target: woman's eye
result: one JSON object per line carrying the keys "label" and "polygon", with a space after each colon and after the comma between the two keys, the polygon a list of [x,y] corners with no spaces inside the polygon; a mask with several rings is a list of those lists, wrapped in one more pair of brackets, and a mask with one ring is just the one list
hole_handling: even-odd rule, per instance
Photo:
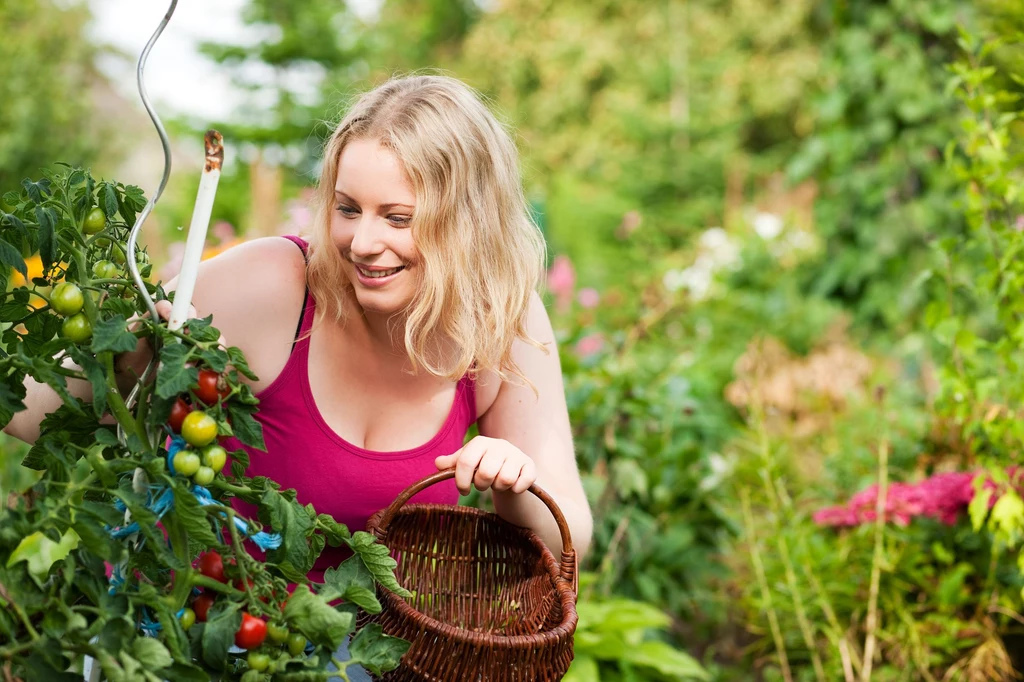
{"label": "woman's eye", "polygon": [[397,215],[391,215],[387,217],[389,221],[396,225],[403,226],[408,225],[411,220],[411,216]]}
{"label": "woman's eye", "polygon": [[343,215],[347,217],[351,217],[357,215],[358,211],[348,206],[344,205],[340,205],[336,208]]}

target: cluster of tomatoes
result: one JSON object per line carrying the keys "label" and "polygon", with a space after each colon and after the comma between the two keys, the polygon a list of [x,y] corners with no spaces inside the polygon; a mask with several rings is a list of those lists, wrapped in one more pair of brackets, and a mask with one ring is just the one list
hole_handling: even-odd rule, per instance
{"label": "cluster of tomatoes", "polygon": [[[247,663],[250,668],[259,672],[265,672],[271,665],[271,654],[257,651],[268,641],[277,648],[285,647],[291,656],[301,656],[307,647],[307,639],[299,633],[291,633],[284,624],[269,622],[243,611],[241,624],[235,635],[235,645],[248,651]],[[179,620],[186,631],[196,622],[206,622],[209,610],[217,599],[209,592],[202,592],[194,598],[190,607],[185,609]],[[228,583],[222,556],[214,551],[208,551],[199,556],[196,567],[202,575],[222,583]],[[236,578],[233,586],[242,590],[242,582]]]}
{"label": "cluster of tomatoes", "polygon": [[[92,337],[93,329],[91,321],[83,311],[85,301],[83,292],[77,284],[70,282],[62,282],[53,287],[50,294],[50,307],[59,315],[64,318],[61,328],[61,335],[76,344],[86,343]],[[92,268],[92,273],[95,278],[108,280],[117,279],[122,276],[122,268],[126,262],[125,252],[122,247],[105,236],[96,237],[96,243],[103,248],[108,248],[109,259],[104,258],[95,262]],[[94,206],[86,216],[82,228],[85,235],[91,236],[101,233],[107,226],[106,217],[100,208]],[[143,251],[137,254],[141,273],[145,278],[149,273],[148,258]],[[134,296],[132,287],[126,283],[124,289],[124,297]],[[98,298],[94,290],[94,299]]]}
{"label": "cluster of tomatoes", "polygon": [[[217,443],[217,421],[205,411],[192,406],[183,398],[179,397],[173,406],[167,424],[173,432],[181,435],[188,447],[179,450],[172,459],[174,468],[177,473],[190,478],[199,485],[209,485],[226,464],[227,451]],[[198,401],[206,406],[213,406],[231,394],[223,375],[208,369],[202,369],[199,373],[198,383],[191,389]]]}

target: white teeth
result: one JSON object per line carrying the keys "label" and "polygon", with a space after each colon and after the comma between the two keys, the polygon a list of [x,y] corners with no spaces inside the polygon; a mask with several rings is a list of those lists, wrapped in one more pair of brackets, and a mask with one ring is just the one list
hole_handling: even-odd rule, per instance
{"label": "white teeth", "polygon": [[365,276],[371,278],[379,278],[392,275],[403,269],[404,266],[382,271],[368,271],[361,268],[358,270]]}

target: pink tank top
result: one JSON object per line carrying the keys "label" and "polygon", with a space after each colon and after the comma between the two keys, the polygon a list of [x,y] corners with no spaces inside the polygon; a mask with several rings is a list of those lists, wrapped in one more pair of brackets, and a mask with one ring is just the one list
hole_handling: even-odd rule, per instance
{"label": "pink tank top", "polygon": [[[329,514],[352,531],[365,530],[368,517],[386,507],[409,485],[437,471],[434,461],[436,457],[450,454],[462,447],[468,429],[477,420],[474,382],[466,376],[458,382],[454,402],[446,420],[434,437],[415,449],[391,452],[371,451],[349,443],[332,430],[324,420],[312,396],[308,373],[309,337],[303,338],[312,326],[317,303],[307,288],[301,319],[291,353],[280,375],[257,395],[261,403],[256,418],[262,425],[266,452],[244,446],[234,438],[225,439],[224,447],[230,451],[243,447],[251,456],[247,476],[266,476],[279,483],[282,489],[295,488],[300,504],[312,504],[317,512]],[[413,497],[410,503],[458,504],[458,492],[453,479],[432,486]],[[309,574],[311,581],[322,582],[325,569],[337,565],[352,553],[347,547],[338,548],[326,547]],[[249,518],[256,518],[256,507],[234,499],[233,506]],[[299,237],[287,236],[295,243],[306,253],[307,243]],[[258,556],[258,549],[250,547],[252,553]]]}

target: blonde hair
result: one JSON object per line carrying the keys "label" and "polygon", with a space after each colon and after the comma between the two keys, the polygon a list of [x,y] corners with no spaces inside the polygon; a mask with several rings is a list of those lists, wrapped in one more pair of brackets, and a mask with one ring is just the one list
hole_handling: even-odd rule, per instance
{"label": "blonde hair", "polygon": [[[347,144],[355,140],[373,140],[396,155],[415,191],[416,204],[410,228],[423,265],[417,290],[405,313],[405,346],[415,371],[422,367],[434,375],[454,380],[490,369],[506,380],[509,374],[525,379],[512,358],[512,345],[518,338],[539,346],[527,333],[527,316],[532,296],[544,270],[545,244],[541,233],[530,217],[520,178],[517,150],[511,136],[469,86],[453,78],[432,75],[395,78],[362,95],[334,131],[327,144],[317,193],[307,279],[321,320],[343,321],[351,284],[343,273],[341,257],[329,236],[339,159]],[[445,354],[436,352],[440,340],[456,342]]]}

